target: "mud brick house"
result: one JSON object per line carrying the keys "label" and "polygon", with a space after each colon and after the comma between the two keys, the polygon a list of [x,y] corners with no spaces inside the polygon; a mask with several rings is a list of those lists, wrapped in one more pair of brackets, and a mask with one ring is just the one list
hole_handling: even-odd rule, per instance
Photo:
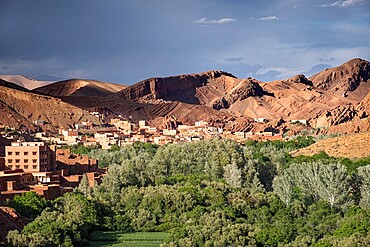
{"label": "mud brick house", "polygon": [[105,173],[105,169],[99,169],[98,165],[98,161],[96,159],[92,159],[87,156],[82,155],[74,154],[68,149],[57,149],[56,152],[56,156],[57,170],[61,177],[61,185],[66,186],[77,187],[82,178],[83,174],[86,174],[89,180],[90,187],[96,183],[100,184],[103,174]]}
{"label": "mud brick house", "polygon": [[87,156],[72,154],[69,149],[60,149],[56,150],[43,142],[13,142],[10,146],[5,146],[5,157],[0,158],[0,201],[13,197],[18,194],[24,193],[28,191],[33,191],[47,199],[53,199],[67,192],[72,191],[74,187],[78,186],[84,174],[88,176],[90,187],[96,183],[100,183],[105,171],[104,169],[99,169],[97,160],[88,158]]}

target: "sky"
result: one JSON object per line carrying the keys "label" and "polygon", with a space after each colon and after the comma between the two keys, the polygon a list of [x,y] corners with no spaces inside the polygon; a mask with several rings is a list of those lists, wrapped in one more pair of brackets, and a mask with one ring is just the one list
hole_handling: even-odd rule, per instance
{"label": "sky", "polygon": [[287,78],[302,73],[309,76],[329,67],[337,66],[357,56],[370,61],[370,0],[179,0],[0,0],[0,74],[19,74],[34,78],[76,78],[93,79],[130,85],[147,78],[202,72],[210,70],[225,70],[240,78],[252,77],[264,81],[269,81]]}

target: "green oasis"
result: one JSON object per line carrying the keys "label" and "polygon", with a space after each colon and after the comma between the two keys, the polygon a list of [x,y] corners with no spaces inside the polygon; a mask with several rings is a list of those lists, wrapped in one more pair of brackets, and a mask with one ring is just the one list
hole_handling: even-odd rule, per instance
{"label": "green oasis", "polygon": [[94,231],[145,232],[168,232],[161,246],[366,246],[370,244],[370,159],[353,160],[331,157],[323,153],[307,157],[303,156],[293,157],[288,153],[295,149],[310,145],[315,141],[312,137],[301,137],[289,142],[249,142],[243,145],[224,139],[215,139],[208,141],[178,145],[171,144],[159,147],[158,146],[138,143],[132,146],[110,150],[92,149],[82,151],[90,156],[99,159],[100,164],[108,167],[108,173],[101,184],[90,188],[85,177],[74,193],[67,194],[51,202],[44,201],[35,194],[26,194],[16,197],[10,203],[20,214],[31,215],[33,219],[21,232],[10,231],[7,238],[9,246],[88,246]]}

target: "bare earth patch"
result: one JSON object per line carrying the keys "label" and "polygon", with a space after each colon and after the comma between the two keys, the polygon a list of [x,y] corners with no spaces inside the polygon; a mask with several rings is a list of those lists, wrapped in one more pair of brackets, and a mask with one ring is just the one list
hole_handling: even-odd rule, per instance
{"label": "bare earth patch", "polygon": [[311,156],[322,151],[326,152],[328,155],[336,157],[359,158],[370,157],[370,132],[365,132],[361,133],[341,136],[324,140],[321,140],[315,143],[308,147],[290,153],[294,156],[303,155],[307,156]]}

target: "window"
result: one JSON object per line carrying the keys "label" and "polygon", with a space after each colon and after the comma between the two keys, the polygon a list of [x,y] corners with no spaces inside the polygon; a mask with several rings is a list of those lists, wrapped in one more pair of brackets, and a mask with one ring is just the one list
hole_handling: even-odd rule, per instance
{"label": "window", "polygon": [[20,165],[16,165],[16,169],[20,169]]}
{"label": "window", "polygon": [[17,159],[16,158],[15,163],[20,163],[20,161],[21,160]]}
{"label": "window", "polygon": [[15,155],[19,155],[21,153],[19,152],[15,152]]}
{"label": "window", "polygon": [[24,152],[24,155],[28,155],[28,152]]}
{"label": "window", "polygon": [[24,163],[28,163],[28,159],[24,159]]}
{"label": "window", "polygon": [[12,155],[12,152],[8,152],[8,155]]}
{"label": "window", "polygon": [[8,159],[8,163],[12,163],[12,159]]}
{"label": "window", "polygon": [[25,164],[24,169],[28,169],[28,167],[30,166],[26,165]]}
{"label": "window", "polygon": [[33,169],[37,169],[37,166],[35,165],[33,165]]}
{"label": "window", "polygon": [[11,165],[8,166],[10,170],[11,169],[14,167]]}
{"label": "window", "polygon": [[33,159],[32,162],[35,163],[37,162],[37,159]]}
{"label": "window", "polygon": [[32,152],[32,155],[37,155],[37,152],[33,151],[35,152]]}

